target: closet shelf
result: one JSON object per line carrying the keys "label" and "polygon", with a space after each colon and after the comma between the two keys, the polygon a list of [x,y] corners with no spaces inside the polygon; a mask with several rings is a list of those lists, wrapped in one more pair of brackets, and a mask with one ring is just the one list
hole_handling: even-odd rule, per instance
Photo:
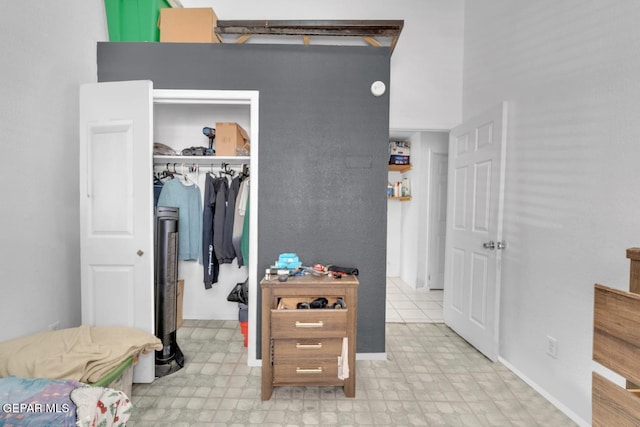
{"label": "closet shelf", "polygon": [[392,197],[388,197],[388,200],[408,201],[409,201],[412,199],[411,196],[403,196],[399,197],[391,196]]}
{"label": "closet shelf", "polygon": [[206,165],[221,165],[222,163],[226,163],[230,165],[240,165],[250,163],[250,156],[184,156],[178,155],[174,156],[158,155],[154,155],[153,158],[154,165],[166,165],[167,163],[179,165],[183,164],[188,165],[196,164],[201,166]]}

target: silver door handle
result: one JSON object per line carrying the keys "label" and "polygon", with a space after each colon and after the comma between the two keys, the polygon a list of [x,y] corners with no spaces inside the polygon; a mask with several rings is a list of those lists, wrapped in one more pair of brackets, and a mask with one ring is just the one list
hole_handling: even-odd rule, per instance
{"label": "silver door handle", "polygon": [[495,242],[494,241],[491,241],[483,243],[483,248],[493,250],[496,248]]}
{"label": "silver door handle", "polygon": [[506,241],[496,242],[496,248],[499,250],[505,250],[507,246],[507,245]]}

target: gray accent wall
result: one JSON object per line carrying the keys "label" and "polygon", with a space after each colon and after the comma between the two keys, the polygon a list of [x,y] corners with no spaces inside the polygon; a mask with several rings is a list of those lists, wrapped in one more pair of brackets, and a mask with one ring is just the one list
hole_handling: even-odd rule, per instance
{"label": "gray accent wall", "polygon": [[357,353],[385,353],[386,221],[387,148],[389,132],[389,90],[379,98],[370,93],[371,82],[381,79],[389,89],[390,55],[388,48],[345,46],[280,45],[246,44],[98,43],[98,81],[152,80],[155,88],[170,89],[259,90],[260,94],[259,211],[252,210],[251,215],[258,214],[259,240],[258,272],[264,271],[282,252],[296,252],[305,264],[322,263],[359,268],[360,274]]}

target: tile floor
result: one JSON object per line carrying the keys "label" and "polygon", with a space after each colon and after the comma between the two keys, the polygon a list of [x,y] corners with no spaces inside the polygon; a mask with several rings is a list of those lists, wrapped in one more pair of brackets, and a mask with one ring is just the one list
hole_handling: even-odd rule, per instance
{"label": "tile floor", "polygon": [[442,323],[429,323],[439,318],[430,304],[420,305],[418,299],[413,299],[427,317],[420,317],[415,313],[403,313],[401,295],[390,286],[388,308],[393,316],[407,316],[386,324],[387,361],[361,360],[357,362],[356,398],[346,398],[339,387],[277,387],[270,401],[262,402],[260,398],[261,368],[247,367],[247,353],[237,321],[204,321],[186,320],[178,332],[178,341],[186,357],[185,367],[179,371],[158,379],[152,384],[135,384],[132,393],[134,408],[129,426],[400,426],[575,426],[573,422],[501,364],[490,362]]}
{"label": "tile floor", "polygon": [[387,277],[387,286],[386,319],[388,323],[443,323],[443,291],[423,289],[417,290],[411,287],[401,279],[396,277]]}

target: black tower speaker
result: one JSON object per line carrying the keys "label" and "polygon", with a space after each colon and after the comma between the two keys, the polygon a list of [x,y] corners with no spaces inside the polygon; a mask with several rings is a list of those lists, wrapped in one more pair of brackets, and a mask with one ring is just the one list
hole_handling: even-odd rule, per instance
{"label": "black tower speaker", "polygon": [[174,207],[165,207],[157,206],[155,212],[155,225],[154,229],[155,249],[154,291],[155,297],[155,335],[162,341],[163,349],[155,352],[156,370],[156,376],[163,376],[178,370],[184,365],[184,357],[177,343],[176,337],[177,325],[177,289],[178,267],[178,227],[179,209]]}

